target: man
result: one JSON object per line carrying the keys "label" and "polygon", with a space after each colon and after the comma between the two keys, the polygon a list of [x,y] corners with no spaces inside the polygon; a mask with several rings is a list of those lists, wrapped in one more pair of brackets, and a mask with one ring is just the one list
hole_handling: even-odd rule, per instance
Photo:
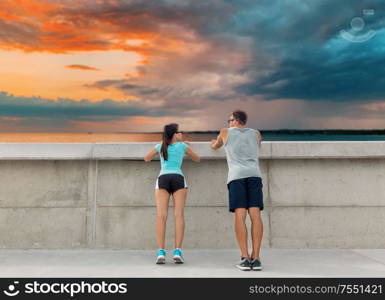
{"label": "man", "polygon": [[[245,127],[247,120],[247,113],[237,110],[232,113],[228,121],[230,127],[221,129],[217,139],[211,141],[211,149],[217,149],[224,145],[228,166],[228,174],[227,185],[229,193],[229,211],[235,213],[235,230],[237,241],[239,245],[241,253],[241,262],[235,266],[244,271],[255,270],[262,270],[260,258],[260,250],[263,232],[263,225],[260,214],[263,209],[262,178],[259,166],[259,149],[262,138],[259,131]],[[247,212],[249,215],[251,222],[252,251],[250,255],[248,250],[247,239],[248,236],[246,222]]]}

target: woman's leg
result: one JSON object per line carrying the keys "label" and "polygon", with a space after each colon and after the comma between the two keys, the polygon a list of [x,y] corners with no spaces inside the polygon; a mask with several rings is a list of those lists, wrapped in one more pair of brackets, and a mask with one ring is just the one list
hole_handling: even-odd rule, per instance
{"label": "woman's leg", "polygon": [[183,188],[178,190],[174,192],[173,196],[174,202],[174,206],[175,228],[175,248],[181,248],[183,240],[184,234],[185,223],[184,220],[184,212],[185,202],[187,194],[187,189]]}
{"label": "woman's leg", "polygon": [[156,235],[158,247],[160,249],[165,249],[165,240],[166,226],[168,211],[168,203],[170,194],[164,189],[156,189],[155,192],[156,203],[157,207],[156,226]]}

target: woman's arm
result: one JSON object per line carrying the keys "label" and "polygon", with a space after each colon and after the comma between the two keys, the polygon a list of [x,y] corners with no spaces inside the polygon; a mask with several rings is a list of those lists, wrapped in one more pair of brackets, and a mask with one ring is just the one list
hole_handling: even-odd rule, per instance
{"label": "woman's arm", "polygon": [[146,162],[150,162],[155,155],[157,154],[157,150],[156,149],[152,149],[151,151],[147,153],[144,157],[144,161]]}
{"label": "woman's arm", "polygon": [[191,150],[192,149],[188,146],[186,149],[186,154],[191,157],[192,160],[196,162],[200,162],[200,156]]}

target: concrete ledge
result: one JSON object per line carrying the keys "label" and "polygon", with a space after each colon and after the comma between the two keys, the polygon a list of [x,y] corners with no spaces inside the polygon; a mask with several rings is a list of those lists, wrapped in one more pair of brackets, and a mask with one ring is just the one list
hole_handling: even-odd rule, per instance
{"label": "concrete ledge", "polygon": [[304,206],[308,207],[319,206],[353,206],[357,207],[378,206],[385,206],[385,159],[338,159],[299,159],[275,160],[269,161],[269,184],[270,200],[273,206]]}
{"label": "concrete ledge", "polygon": [[[154,198],[154,190],[156,179],[159,173],[159,162],[154,162],[146,163],[139,161],[104,160],[98,162],[98,182],[97,184],[98,206],[156,206]],[[226,185],[227,175],[227,164],[222,160],[211,160],[198,164],[191,161],[183,162],[183,169],[188,187],[188,197],[186,202],[186,206],[227,206],[228,202]],[[267,164],[263,160],[260,165],[263,176],[263,181],[267,182]],[[265,198],[265,204],[269,205],[269,197],[267,185],[263,185],[263,191]],[[209,195],[205,194],[209,191]]]}
{"label": "concrete ledge", "polygon": [[0,233],[0,248],[81,248],[86,246],[86,215],[85,208],[0,208],[0,222],[1,226]]}
{"label": "concrete ledge", "polygon": [[40,161],[35,160],[29,161],[0,161],[0,207],[7,207],[11,208],[20,207],[87,207],[88,191],[87,192],[88,165],[88,161],[52,161],[48,160]]}
{"label": "concrete ledge", "polygon": [[385,229],[385,206],[381,207],[280,207],[274,207],[271,211],[271,246],[277,248],[292,248],[296,247],[301,248],[385,248],[384,227]]}
{"label": "concrete ledge", "polygon": [[35,159],[46,159],[50,160],[55,159],[88,159],[92,158],[93,144],[87,143],[0,143],[0,160],[6,160]]}
{"label": "concrete ledge", "polygon": [[[97,212],[96,237],[96,248],[112,248],[119,249],[123,248],[136,249],[156,249],[155,222],[156,210],[152,207],[100,207]],[[184,241],[184,248],[236,248],[237,246],[233,226],[233,215],[222,207],[186,207],[185,212],[185,219],[186,227]],[[170,207],[166,237],[166,247],[171,250],[174,246],[174,231],[173,212]],[[270,236],[268,226],[266,226],[263,237],[262,246],[268,248]],[[267,213],[262,214],[263,221],[267,224],[268,220]]]}
{"label": "concrete ledge", "polygon": [[310,158],[385,158],[385,141],[348,141],[344,142],[326,141],[321,142],[271,142],[271,158],[282,158],[286,159],[295,158],[299,158],[303,159]]}
{"label": "concrete ledge", "polygon": [[[156,143],[148,142],[140,143],[0,143],[0,160],[23,159],[118,159],[142,160],[144,155],[155,146]],[[385,141],[370,141],[366,142],[359,141],[355,142],[262,142],[260,150],[260,157],[261,159],[320,158],[385,158]],[[225,154],[223,148],[216,151],[211,149],[208,142],[192,142],[191,146],[203,159],[225,159]]]}
{"label": "concrete ledge", "polygon": [[[30,144],[0,143],[0,248],[110,248],[149,249],[155,247],[154,217],[156,212],[154,194],[155,181],[159,173],[159,161],[145,163],[142,158],[156,143],[91,143],[54,144],[48,143]],[[260,164],[262,176],[265,209],[262,213],[264,228],[263,247],[322,248],[385,248],[385,146],[385,142],[262,142]],[[211,150],[207,142],[191,143],[192,148],[205,159],[199,164],[187,159],[182,165],[188,186],[188,194],[185,213],[186,225],[185,248],[236,248],[233,224],[233,214],[228,212],[227,167],[224,152]],[[173,221],[172,202],[170,198],[169,226],[167,230],[167,246],[173,247]]]}

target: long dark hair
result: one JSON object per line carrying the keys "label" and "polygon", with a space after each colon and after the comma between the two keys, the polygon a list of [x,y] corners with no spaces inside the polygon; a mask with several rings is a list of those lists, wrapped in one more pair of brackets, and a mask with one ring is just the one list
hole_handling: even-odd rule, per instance
{"label": "long dark hair", "polygon": [[178,130],[179,125],[175,123],[171,123],[164,126],[162,142],[161,149],[161,151],[160,151],[164,160],[168,160],[168,153],[167,149],[171,142],[174,135]]}

